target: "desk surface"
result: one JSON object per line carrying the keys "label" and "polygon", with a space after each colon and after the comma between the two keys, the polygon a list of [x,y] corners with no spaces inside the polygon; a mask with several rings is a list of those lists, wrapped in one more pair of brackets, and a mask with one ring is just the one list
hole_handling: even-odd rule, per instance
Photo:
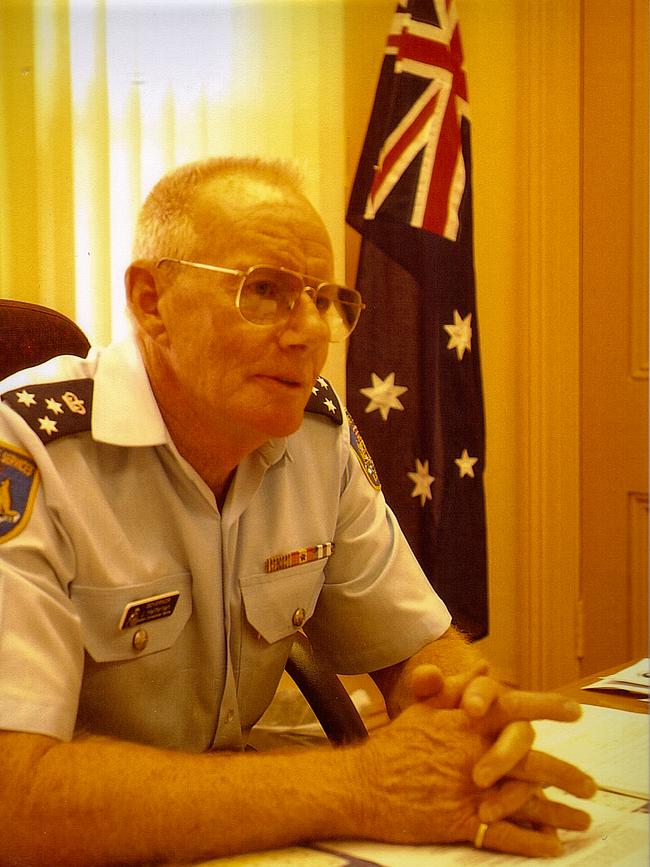
{"label": "desk surface", "polygon": [[611,692],[588,690],[582,688],[593,683],[601,677],[612,675],[637,661],[633,660],[628,663],[623,663],[584,678],[578,681],[566,685],[554,691],[567,695],[580,703],[640,713],[648,713],[648,704],[632,696]]}

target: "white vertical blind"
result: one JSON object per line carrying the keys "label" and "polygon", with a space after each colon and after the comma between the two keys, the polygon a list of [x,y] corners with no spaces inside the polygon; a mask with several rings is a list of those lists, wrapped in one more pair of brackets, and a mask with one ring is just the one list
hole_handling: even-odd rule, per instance
{"label": "white vertical blind", "polygon": [[[132,230],[138,205],[160,175],[175,165],[205,156],[230,153],[294,159],[303,170],[308,194],[325,219],[333,239],[338,268],[342,271],[345,194],[345,142],[343,132],[343,0],[261,0],[254,2],[216,0],[156,2],[152,0],[73,0],[69,5],[69,77],[71,84],[75,307],[77,320],[95,342],[106,343],[126,330],[122,276],[129,261]],[[55,1],[34,6],[38,24],[36,54],[52,43],[47,10]]]}

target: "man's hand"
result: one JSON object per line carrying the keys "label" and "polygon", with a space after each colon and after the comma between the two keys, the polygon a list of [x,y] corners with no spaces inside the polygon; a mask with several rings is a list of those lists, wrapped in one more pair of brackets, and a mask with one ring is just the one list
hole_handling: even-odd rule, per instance
{"label": "man's hand", "polygon": [[558,694],[515,690],[504,686],[486,675],[488,664],[481,662],[465,673],[445,678],[436,665],[424,664],[413,670],[411,677],[411,687],[414,699],[438,708],[462,707],[471,718],[478,719],[490,712],[495,727],[495,741],[478,760],[473,768],[473,781],[481,788],[490,788],[478,809],[481,822],[494,823],[507,817],[514,821],[528,822],[541,812],[550,817],[549,824],[554,827],[567,827],[556,822],[553,818],[567,816],[565,806],[547,801],[539,804],[539,784],[549,784],[549,773],[564,781],[558,787],[579,797],[591,797],[596,787],[590,778],[574,766],[548,755],[531,750],[535,733],[529,722],[536,719],[549,719],[566,722],[576,721],[581,713],[579,705]]}
{"label": "man's hand", "polygon": [[[412,843],[473,842],[482,823],[488,824],[481,843],[486,848],[528,856],[552,856],[562,851],[556,828],[583,830],[589,826],[589,817],[585,812],[546,800],[541,791],[541,784],[554,785],[580,797],[590,797],[594,791],[593,780],[576,768],[544,754],[524,750],[525,757],[513,770],[513,779],[497,786],[477,783],[474,772],[502,732],[518,720],[519,708],[495,702],[483,716],[473,718],[463,709],[441,710],[435,707],[435,699],[416,702],[384,729],[378,731],[358,752],[363,786],[365,811],[362,835],[393,842]],[[521,735],[516,733],[509,748],[516,754],[522,749]],[[502,818],[504,802],[511,814],[508,819]]]}

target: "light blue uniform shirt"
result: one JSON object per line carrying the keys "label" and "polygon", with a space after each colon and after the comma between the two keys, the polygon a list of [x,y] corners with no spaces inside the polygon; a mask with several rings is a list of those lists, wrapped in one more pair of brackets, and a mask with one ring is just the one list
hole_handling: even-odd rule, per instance
{"label": "light blue uniform shirt", "polygon": [[[66,741],[82,730],[140,742],[195,751],[239,747],[272,698],[299,623],[339,673],[370,672],[406,658],[447,630],[451,616],[421,571],[381,493],[371,485],[351,447],[348,424],[336,426],[324,416],[307,414],[299,431],[285,439],[274,439],[242,460],[221,513],[209,488],[177,451],[162,420],[135,343],[130,339],[84,358],[63,357],[6,380],[0,391],[19,390],[37,421],[42,438],[64,419],[84,430],[44,443],[14,408],[15,394],[0,406],[0,479],[8,477],[0,512],[0,612],[0,728],[46,734]],[[336,546],[330,557],[270,572],[264,566],[268,558],[331,542]],[[130,626],[122,621],[133,605],[152,597],[162,599],[162,617]],[[94,395],[74,408],[75,385],[58,386],[61,381],[94,379]]]}

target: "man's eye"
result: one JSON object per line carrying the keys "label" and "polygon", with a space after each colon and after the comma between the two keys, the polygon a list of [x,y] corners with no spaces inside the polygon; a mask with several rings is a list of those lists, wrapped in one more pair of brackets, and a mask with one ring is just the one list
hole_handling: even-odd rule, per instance
{"label": "man's eye", "polygon": [[277,284],[271,281],[257,281],[252,284],[250,288],[254,295],[261,299],[270,300],[277,300],[279,293]]}
{"label": "man's eye", "polygon": [[329,309],[332,302],[330,298],[326,296],[322,295],[318,295],[315,300],[315,304],[318,311],[322,314],[326,313]]}

